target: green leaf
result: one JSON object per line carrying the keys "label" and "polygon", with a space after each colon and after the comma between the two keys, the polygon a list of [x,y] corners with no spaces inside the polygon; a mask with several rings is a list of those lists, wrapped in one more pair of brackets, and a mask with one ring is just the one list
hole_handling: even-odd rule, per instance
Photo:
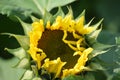
{"label": "green leaf", "polygon": [[2,33],[3,35],[7,35],[12,36],[16,38],[20,45],[23,49],[28,50],[29,48],[29,37],[27,36],[19,35],[8,33]]}
{"label": "green leaf", "polygon": [[14,66],[12,67],[19,68],[27,69],[31,66],[30,65],[29,59],[25,58],[23,58]]}
{"label": "green leaf", "polygon": [[17,58],[21,59],[25,57],[27,57],[27,55],[25,51],[21,46],[20,48],[12,49],[5,48],[5,50],[6,50],[10,53],[17,57]]}
{"label": "green leaf", "polygon": [[0,80],[20,80],[20,77],[24,74],[25,70],[23,69],[17,69],[12,67],[12,65],[13,65],[19,60],[17,58],[13,58],[9,60],[3,60],[1,57],[0,60]]}
{"label": "green leaf", "polygon": [[21,17],[19,18],[23,18],[30,15],[32,12],[37,13],[39,13],[39,11],[36,6],[33,2],[32,0],[0,0],[0,13],[5,14],[9,15],[7,16],[11,15],[15,15]]}
{"label": "green leaf", "polygon": [[114,72],[113,79],[111,80],[120,80],[120,68],[116,68],[112,71]]}
{"label": "green leaf", "polygon": [[29,37],[27,36],[17,35],[13,35],[18,41],[21,46],[22,47],[24,48],[22,49],[28,50],[29,46]]}
{"label": "green leaf", "polygon": [[21,24],[23,28],[25,35],[27,35],[28,37],[30,30],[31,32],[32,26],[32,25],[24,22],[19,18],[17,17]]}
{"label": "green leaf", "polygon": [[29,68],[29,63],[30,65],[29,60],[29,58],[25,51],[22,47],[19,48],[15,49],[11,49],[5,48],[6,50],[18,58],[19,58],[20,61],[17,63],[18,64],[13,67],[20,68],[26,68],[24,69]]}
{"label": "green leaf", "polygon": [[92,58],[102,54],[108,52],[109,50],[110,49],[106,50],[93,50],[92,54],[93,52],[93,54],[90,55],[89,58]]}
{"label": "green leaf", "polygon": [[120,37],[116,37],[115,40],[116,38],[116,44],[119,45],[120,45]]}
{"label": "green leaf", "polygon": [[27,70],[26,71],[23,76],[22,76],[20,80],[33,80],[31,79],[35,76],[34,75],[33,71]]}
{"label": "green leaf", "polygon": [[120,65],[119,60],[120,62],[120,53],[119,55],[120,51],[120,47],[117,47],[120,45],[117,45],[116,44],[115,41],[116,43],[115,39],[117,35],[112,34],[109,32],[103,30],[99,36],[98,39],[99,41],[105,44],[111,44],[116,46],[114,46],[108,49],[109,51],[102,55],[97,56],[102,60],[108,64],[108,65],[105,66],[108,68],[108,73],[109,71],[112,75],[113,72],[113,69],[120,66],[119,63]]}
{"label": "green leaf", "polygon": [[15,15],[21,18],[21,17],[24,18],[26,16],[30,16],[31,13],[33,13],[37,14],[41,16],[42,15],[43,17],[45,10],[49,11],[54,8],[59,6],[63,6],[70,3],[76,1],[74,0],[0,0],[0,13],[5,14],[9,15],[7,16],[11,15]]}
{"label": "green leaf", "polygon": [[115,68],[113,72],[115,73],[119,73],[120,75],[120,68]]}
{"label": "green leaf", "polygon": [[85,76],[84,80],[96,80],[94,75],[88,72]]}
{"label": "green leaf", "polygon": [[103,44],[98,42],[96,42],[92,44],[92,47],[96,50],[103,50],[113,47],[114,45]]}
{"label": "green leaf", "polygon": [[63,6],[70,3],[74,2],[76,0],[35,0],[33,0],[37,2],[38,1],[39,5],[40,4],[42,8],[47,10],[48,11],[49,11],[54,8],[56,7]]}
{"label": "green leaf", "polygon": [[88,72],[85,74],[85,78],[83,79],[88,80],[111,80],[107,78],[108,76],[105,71],[101,70],[97,70],[95,71]]}
{"label": "green leaf", "polygon": [[84,80],[81,76],[71,75],[68,76],[62,79],[65,80]]}
{"label": "green leaf", "polygon": [[106,70],[99,64],[101,63],[96,63],[92,62],[89,66],[92,70]]}

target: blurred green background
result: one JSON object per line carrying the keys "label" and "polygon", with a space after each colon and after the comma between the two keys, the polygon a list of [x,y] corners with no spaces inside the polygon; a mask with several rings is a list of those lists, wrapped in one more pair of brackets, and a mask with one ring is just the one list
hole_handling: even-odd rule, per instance
{"label": "blurred green background", "polygon": [[[76,17],[85,9],[86,11],[86,23],[90,21],[94,16],[95,18],[93,24],[99,21],[100,19],[104,18],[104,21],[102,23],[103,27],[103,30],[99,36],[98,39],[101,43],[108,44],[115,44],[115,37],[120,36],[120,0],[76,0],[76,1],[70,4],[73,10],[75,18]],[[0,14],[0,33],[6,33],[4,32],[11,33],[20,34],[24,34],[23,31],[23,30],[20,24],[15,17],[11,16],[4,15]],[[8,52],[3,49],[6,48],[15,48],[19,47],[19,45],[15,38],[3,35],[0,35],[0,60],[1,60],[8,61],[6,62],[1,64],[0,62],[0,65],[8,66],[6,64],[6,63],[11,64],[13,63],[8,62],[9,59],[13,58],[13,55],[9,54],[8,53]],[[106,54],[102,54],[104,55],[99,56],[102,60],[108,63],[112,64],[111,62],[115,63],[114,62],[114,60],[120,60],[116,56],[120,54],[118,53],[114,54],[112,53],[116,53],[112,50],[111,50]],[[64,6],[61,8],[66,12],[67,12],[67,8]],[[56,8],[52,10],[51,13],[55,13],[57,9]],[[5,69],[4,67],[0,66],[0,71],[3,69]],[[26,18],[25,21],[29,20],[29,18]],[[111,73],[112,71],[112,69],[114,68],[110,68]],[[112,67],[116,67],[114,66],[109,66]],[[14,70],[9,69],[12,71]],[[3,73],[5,74],[8,72]],[[3,79],[6,80],[6,79],[7,78]],[[16,73],[16,70],[15,71]],[[19,75],[19,72],[18,73]],[[1,77],[0,79],[1,80]]]}

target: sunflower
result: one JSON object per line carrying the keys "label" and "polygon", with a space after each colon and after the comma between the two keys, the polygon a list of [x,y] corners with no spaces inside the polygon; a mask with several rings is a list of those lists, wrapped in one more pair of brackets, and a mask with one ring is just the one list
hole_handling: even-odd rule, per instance
{"label": "sunflower", "polygon": [[72,14],[67,14],[65,17],[57,16],[54,22],[51,25],[51,22],[49,21],[45,24],[43,20],[41,19],[38,21],[32,23],[32,29],[29,34],[30,40],[30,47],[28,51],[34,61],[36,61],[37,65],[38,70],[39,69],[43,68],[50,73],[54,73],[55,74],[55,78],[59,77],[63,78],[69,75],[73,75],[81,72],[86,68],[85,66],[88,59],[88,56],[93,50],[94,49],[87,45],[84,35],[89,34],[95,30],[95,28],[94,27],[90,27],[89,24],[84,25],[85,21],[85,16],[83,15],[79,17],[80,18],[74,20]]}

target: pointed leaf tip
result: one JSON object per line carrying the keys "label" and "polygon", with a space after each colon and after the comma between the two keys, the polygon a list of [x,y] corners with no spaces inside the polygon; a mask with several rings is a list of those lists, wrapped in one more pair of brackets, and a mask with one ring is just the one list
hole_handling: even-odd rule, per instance
{"label": "pointed leaf tip", "polygon": [[103,17],[99,22],[92,26],[95,27],[95,30],[98,29],[98,28],[104,19]]}
{"label": "pointed leaf tip", "polygon": [[85,16],[85,10],[81,11],[83,12],[74,20],[78,20],[80,17]]}
{"label": "pointed leaf tip", "polygon": [[30,30],[31,32],[32,26],[32,25],[24,22],[18,17],[16,16],[19,21],[21,24],[23,28],[25,35],[29,35]]}
{"label": "pointed leaf tip", "polygon": [[23,49],[28,50],[29,46],[29,37],[27,36],[22,35],[18,35],[10,33],[0,33],[3,35],[9,35],[11,37],[12,36],[16,38],[20,45]]}
{"label": "pointed leaf tip", "polygon": [[72,15],[73,17],[73,11],[71,6],[66,8],[68,8],[68,14]]}
{"label": "pointed leaf tip", "polygon": [[85,26],[85,28],[89,27],[91,23],[94,19],[94,16]]}
{"label": "pointed leaf tip", "polygon": [[64,17],[65,15],[61,7],[58,7],[58,10],[56,14],[54,15],[53,16],[50,21],[53,23],[58,16],[60,16]]}
{"label": "pointed leaf tip", "polygon": [[12,49],[5,48],[5,50],[6,50],[10,53],[17,57],[17,58],[21,59],[25,57],[27,57],[27,55],[25,51],[21,46],[20,48]]}
{"label": "pointed leaf tip", "polygon": [[33,22],[38,21],[40,20],[34,16],[30,15],[32,16],[30,16]]}
{"label": "pointed leaf tip", "polygon": [[102,26],[100,29],[96,30],[90,34],[89,33],[89,37],[95,39],[95,41],[98,37],[98,36],[100,33],[102,29]]}

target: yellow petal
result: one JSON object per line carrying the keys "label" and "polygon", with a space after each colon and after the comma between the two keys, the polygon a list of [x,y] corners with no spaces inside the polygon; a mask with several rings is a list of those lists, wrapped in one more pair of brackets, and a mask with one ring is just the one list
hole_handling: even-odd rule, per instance
{"label": "yellow petal", "polygon": [[84,27],[84,16],[80,17],[77,21],[75,27],[74,25],[74,29],[79,33],[82,34],[82,31]]}
{"label": "yellow petal", "polygon": [[35,31],[39,31],[43,32],[44,30],[43,20],[40,20],[40,22],[35,22],[31,25],[33,26],[32,30]]}
{"label": "yellow petal", "polygon": [[41,68],[41,64],[42,60],[46,57],[46,54],[44,53],[39,53],[41,54],[37,54],[37,65],[39,70]]}
{"label": "yellow petal", "polygon": [[94,50],[91,48],[87,48],[89,49],[85,49],[82,54],[78,60],[77,64],[73,67],[76,69],[81,69],[81,67],[83,67],[88,59],[88,54],[89,54]]}
{"label": "yellow petal", "polygon": [[51,61],[48,59],[49,58],[45,59],[45,61],[42,67],[44,67],[47,71],[51,73],[55,73],[55,77],[61,76],[60,75],[62,67],[66,64],[66,62],[62,62],[58,56],[57,60],[51,60]]}

